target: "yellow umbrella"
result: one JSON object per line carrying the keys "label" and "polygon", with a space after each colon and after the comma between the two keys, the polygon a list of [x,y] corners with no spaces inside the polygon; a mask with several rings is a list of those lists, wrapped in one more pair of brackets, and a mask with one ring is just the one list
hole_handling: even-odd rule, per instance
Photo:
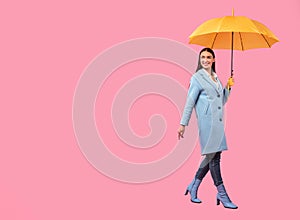
{"label": "yellow umbrella", "polygon": [[199,26],[196,29],[189,37],[190,41],[188,42],[191,44],[196,44],[200,45],[214,49],[231,49],[231,77],[233,74],[233,50],[245,50],[257,48],[269,48],[275,43],[279,41],[278,39],[266,26],[259,22],[251,19],[244,16],[234,16],[234,11],[232,11],[232,16],[226,16],[219,18],[210,19]]}

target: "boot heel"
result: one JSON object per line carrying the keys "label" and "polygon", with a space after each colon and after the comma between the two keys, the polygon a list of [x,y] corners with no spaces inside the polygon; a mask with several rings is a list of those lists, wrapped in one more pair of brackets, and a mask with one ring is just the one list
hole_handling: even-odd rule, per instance
{"label": "boot heel", "polygon": [[187,195],[189,191],[188,189],[186,190],[184,195]]}
{"label": "boot heel", "polygon": [[220,201],[221,200],[217,199],[217,203],[215,204],[220,205]]}

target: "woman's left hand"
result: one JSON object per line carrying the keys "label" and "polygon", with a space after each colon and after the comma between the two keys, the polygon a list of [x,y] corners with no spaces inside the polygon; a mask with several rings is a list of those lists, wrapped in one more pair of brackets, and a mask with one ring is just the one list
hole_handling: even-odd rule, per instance
{"label": "woman's left hand", "polygon": [[226,88],[229,89],[234,85],[234,79],[232,75],[228,80],[227,83]]}

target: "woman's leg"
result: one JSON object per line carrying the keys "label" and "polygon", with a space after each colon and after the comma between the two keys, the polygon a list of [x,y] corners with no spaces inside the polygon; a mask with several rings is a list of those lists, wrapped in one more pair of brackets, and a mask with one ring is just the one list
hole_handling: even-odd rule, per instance
{"label": "woman's leg", "polygon": [[225,189],[225,186],[224,186],[221,174],[220,164],[221,152],[218,152],[214,154],[216,155],[208,155],[209,158],[211,158],[209,164],[209,169],[211,173],[212,179],[213,177],[214,184],[217,188],[218,191],[217,196],[217,205],[219,205],[221,201],[222,203],[225,208],[236,209],[238,208],[230,199]]}
{"label": "woman's leg", "polygon": [[202,181],[204,177],[205,177],[209,170],[209,158],[206,156],[202,161],[196,173],[195,178],[200,180]]}
{"label": "woman's leg", "polygon": [[207,155],[207,157],[209,161],[209,169],[214,182],[214,185],[217,186],[223,183],[220,166],[221,152],[217,152],[217,153]]}
{"label": "woman's leg", "polygon": [[189,192],[191,196],[191,201],[195,203],[199,203],[203,202],[201,200],[197,198],[197,194],[199,186],[202,181],[202,180],[205,176],[209,170],[209,162],[205,157],[202,161],[196,173],[195,177],[191,183],[188,186],[185,193],[186,196]]}
{"label": "woman's leg", "polygon": [[196,173],[195,177],[192,182],[191,182],[187,188],[185,195],[187,195],[189,191],[191,196],[191,201],[195,203],[201,203],[201,200],[197,198],[197,194],[199,186],[202,181],[202,180],[205,176],[209,170],[209,161],[206,156],[202,161]]}

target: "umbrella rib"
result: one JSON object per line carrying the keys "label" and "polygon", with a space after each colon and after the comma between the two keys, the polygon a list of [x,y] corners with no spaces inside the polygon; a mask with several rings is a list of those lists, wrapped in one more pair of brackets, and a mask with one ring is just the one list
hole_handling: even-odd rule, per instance
{"label": "umbrella rib", "polygon": [[241,33],[240,31],[239,34],[241,44],[242,50],[243,51],[244,51],[244,47],[242,38]]}
{"label": "umbrella rib", "polygon": [[262,38],[263,37],[269,48],[271,48],[270,44],[268,42],[263,34],[261,33]]}
{"label": "umbrella rib", "polygon": [[216,33],[212,43],[211,49],[213,49],[214,43],[215,45],[216,38],[218,34],[219,33]]}

